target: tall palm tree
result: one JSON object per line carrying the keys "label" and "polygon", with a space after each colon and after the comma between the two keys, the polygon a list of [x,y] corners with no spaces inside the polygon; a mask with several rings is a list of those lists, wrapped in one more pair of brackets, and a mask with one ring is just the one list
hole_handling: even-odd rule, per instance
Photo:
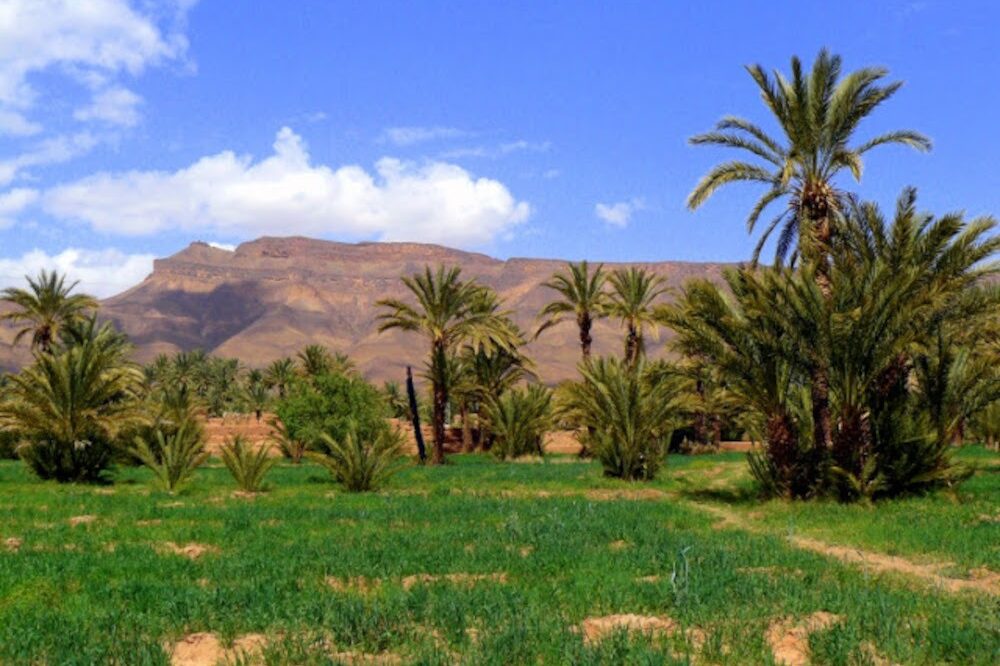
{"label": "tall palm tree", "polygon": [[611,273],[609,280],[611,291],[604,309],[607,314],[620,320],[626,331],[624,350],[624,361],[628,367],[635,368],[640,358],[645,352],[645,328],[655,328],[657,323],[654,308],[655,301],[667,291],[663,278],[643,268],[630,267],[615,270]]}
{"label": "tall palm tree", "polygon": [[295,380],[295,362],[290,358],[286,357],[275,360],[269,365],[265,371],[265,381],[268,386],[277,389],[279,399],[284,399],[289,385]]}
{"label": "tall palm tree", "polygon": [[99,302],[91,296],[83,294],[71,294],[79,282],[66,285],[66,277],[55,271],[42,270],[36,278],[27,277],[29,289],[9,288],[0,293],[0,300],[12,304],[16,309],[0,316],[0,320],[11,321],[22,325],[14,340],[15,345],[24,337],[31,334],[31,347],[48,353],[66,326],[82,318],[87,311],[97,308]]}
{"label": "tall palm tree", "polygon": [[535,334],[535,339],[544,331],[560,323],[571,315],[576,318],[583,361],[589,359],[591,353],[592,339],[591,331],[593,323],[607,314],[603,311],[607,301],[605,287],[607,276],[601,263],[592,273],[586,260],[578,263],[568,263],[563,271],[556,273],[542,285],[558,293],[557,299],[546,305],[539,314],[539,318],[543,319]]}
{"label": "tall palm tree", "polygon": [[403,282],[417,302],[415,306],[397,299],[382,299],[377,304],[385,310],[378,316],[380,332],[394,329],[422,333],[430,343],[428,373],[432,386],[433,400],[434,464],[444,463],[444,444],[450,358],[463,343],[487,348],[510,347],[515,339],[507,319],[499,314],[493,306],[496,302],[490,291],[473,280],[462,280],[460,268],[439,266],[434,272],[428,265],[423,272],[401,278]]}
{"label": "tall palm tree", "polygon": [[[722,186],[734,182],[755,182],[768,188],[754,206],[746,222],[752,233],[762,213],[775,201],[786,200],[786,207],[767,225],[754,253],[754,263],[771,233],[780,227],[775,259],[782,261],[796,243],[814,259],[824,259],[829,251],[834,216],[843,211],[847,196],[835,183],[838,174],[848,170],[856,181],[861,181],[864,154],[881,145],[900,144],[924,151],[931,149],[930,139],[910,129],[885,133],[858,144],[851,144],[859,124],[901,87],[902,82],[881,83],[889,73],[882,67],[865,67],[842,76],[842,59],[822,49],[807,75],[797,57],[791,59],[791,79],[776,71],[772,77],[758,64],[746,68],[760,90],[762,99],[780,125],[782,137],[773,137],[757,125],[741,117],[727,116],[718,122],[714,130],[690,138],[693,145],[714,145],[739,149],[757,158],[754,162],[738,160],[721,163],[703,177],[688,197],[687,206],[694,211]],[[825,280],[825,272],[820,271],[819,280]]]}

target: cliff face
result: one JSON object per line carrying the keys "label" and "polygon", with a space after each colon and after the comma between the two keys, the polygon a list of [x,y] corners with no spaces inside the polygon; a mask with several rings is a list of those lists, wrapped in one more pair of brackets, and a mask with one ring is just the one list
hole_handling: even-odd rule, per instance
{"label": "cliff face", "polygon": [[[474,277],[497,290],[524,330],[533,331],[536,314],[552,296],[542,283],[565,263],[558,260],[524,259],[497,260],[487,256],[431,245],[408,243],[375,243],[347,244],[301,238],[264,238],[240,245],[234,253],[197,243],[168,258],[155,261],[153,274],[135,288],[102,302],[102,314],[116,322],[133,339],[139,361],[149,361],[159,353],[202,348],[216,354],[237,357],[250,366],[261,366],[280,356],[292,355],[307,344],[318,343],[349,354],[368,377],[377,380],[402,378],[406,363],[420,368],[425,353],[424,344],[415,334],[375,333],[376,300],[387,297],[408,297],[399,276],[422,270],[426,264],[461,265],[464,276]],[[550,330],[528,348],[543,381],[553,382],[573,376],[579,352],[575,327],[570,322]],[[725,264],[663,262],[644,265],[665,277],[669,286],[676,287],[692,276],[719,279]],[[620,352],[622,335],[616,324],[601,321],[595,328],[596,353]],[[8,331],[0,330],[0,358],[0,364],[13,366],[24,362],[24,354],[10,351]]]}

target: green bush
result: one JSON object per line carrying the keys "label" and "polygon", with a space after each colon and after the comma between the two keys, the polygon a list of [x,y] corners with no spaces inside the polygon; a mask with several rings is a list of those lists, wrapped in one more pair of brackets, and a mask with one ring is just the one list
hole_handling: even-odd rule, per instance
{"label": "green bush", "polygon": [[587,429],[583,443],[601,462],[606,476],[632,480],[649,480],[654,478],[663,462],[675,422],[681,410],[676,384],[646,372],[645,364],[640,360],[634,370],[620,360],[601,358],[581,365],[582,380],[564,387],[563,410],[578,427]]}
{"label": "green bush", "polygon": [[501,460],[535,454],[544,456],[544,435],[552,426],[552,395],[550,390],[537,384],[532,384],[524,388],[513,389],[504,393],[500,398],[490,400],[485,407],[484,415],[494,439],[491,452]]}
{"label": "green bush", "polygon": [[379,489],[395,472],[403,451],[403,439],[399,432],[393,429],[381,429],[372,437],[364,437],[350,427],[342,440],[336,440],[325,434],[321,437],[323,444],[322,451],[308,454],[310,459],[325,467],[337,482],[350,492],[365,492]]}
{"label": "green bush", "polygon": [[151,442],[137,436],[132,452],[140,461],[154,473],[157,484],[164,490],[172,494],[180,490],[192,477],[196,469],[202,465],[208,457],[205,447],[201,429],[191,422],[184,422],[172,435],[165,437],[163,431],[157,431]]}
{"label": "green bush", "polygon": [[266,445],[255,448],[247,444],[245,438],[237,434],[224,444],[221,450],[222,461],[230,472],[242,492],[254,493],[263,490],[263,480],[267,473],[276,463],[277,459],[269,456],[271,447]]}
{"label": "green bush", "polygon": [[388,421],[389,411],[381,392],[363,379],[353,374],[327,373],[314,377],[312,382],[295,384],[284,399],[278,401],[276,412],[285,429],[286,435],[293,440],[303,442],[309,450],[323,450],[325,436],[335,441],[342,441],[352,429],[360,439],[368,441],[376,439],[379,434],[390,429]]}
{"label": "green bush", "polygon": [[138,397],[141,390],[142,372],[127,360],[128,346],[123,336],[109,324],[99,325],[94,318],[74,324],[61,343],[47,352],[36,352],[34,363],[9,379],[6,397],[0,405],[0,426],[17,432],[20,438],[19,455],[40,478],[66,482],[91,482],[104,480],[124,435],[144,420]]}

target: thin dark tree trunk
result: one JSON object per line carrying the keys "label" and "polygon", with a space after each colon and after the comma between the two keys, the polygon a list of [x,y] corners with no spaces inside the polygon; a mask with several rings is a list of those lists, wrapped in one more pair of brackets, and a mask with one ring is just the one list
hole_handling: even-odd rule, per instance
{"label": "thin dark tree trunk", "polygon": [[832,420],[829,396],[829,378],[825,360],[824,358],[813,370],[811,374],[811,393],[812,405],[814,446],[819,450],[828,451],[832,444]]}
{"label": "thin dark tree trunk", "polygon": [[406,385],[411,415],[411,419],[418,451],[419,459],[422,463],[426,461],[426,450],[420,423],[419,408],[410,366],[407,366],[406,373]]}
{"label": "thin dark tree trunk", "polygon": [[588,361],[591,355],[592,337],[591,333],[592,325],[592,319],[589,312],[582,312],[578,317],[578,325],[582,356],[584,362]]}
{"label": "thin dark tree trunk", "polygon": [[629,323],[625,343],[625,362],[628,367],[634,369],[638,362],[641,340],[637,328],[634,323]]}

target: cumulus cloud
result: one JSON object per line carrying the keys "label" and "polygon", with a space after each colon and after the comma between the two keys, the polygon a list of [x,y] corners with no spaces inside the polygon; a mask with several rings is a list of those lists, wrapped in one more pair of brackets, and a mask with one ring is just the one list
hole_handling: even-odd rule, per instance
{"label": "cumulus cloud", "polygon": [[471,136],[470,132],[456,128],[448,127],[433,127],[406,126],[386,128],[379,140],[401,146],[406,146],[436,140],[461,138]]}
{"label": "cumulus cloud", "polygon": [[645,205],[642,199],[638,198],[634,198],[628,201],[609,203],[597,203],[595,206],[595,214],[598,218],[611,225],[621,227],[627,226],[633,216],[636,212],[644,209]]}
{"label": "cumulus cloud", "polygon": [[142,98],[131,91],[121,87],[113,87],[96,94],[89,105],[74,111],[74,118],[83,121],[96,120],[109,124],[130,127],[137,124],[140,116],[138,108],[142,102]]}
{"label": "cumulus cloud", "polygon": [[93,149],[98,143],[97,139],[92,133],[85,131],[72,134],[54,136],[38,142],[32,147],[14,157],[4,160],[0,160],[0,186],[7,185],[23,170],[30,167],[61,163],[71,160]]}
{"label": "cumulus cloud", "polygon": [[39,194],[37,190],[26,188],[17,188],[0,194],[0,229],[8,227],[12,225],[16,219],[17,215],[30,205],[36,202],[39,198]]}
{"label": "cumulus cloud", "polygon": [[267,234],[329,236],[438,242],[461,246],[481,246],[507,233],[530,216],[530,204],[516,200],[506,186],[497,180],[476,177],[457,165],[439,162],[417,164],[387,157],[378,161],[372,174],[357,164],[335,168],[313,164],[300,136],[286,126],[278,132],[271,155],[259,161],[227,151],[206,157],[176,172],[144,171],[98,174],[47,190],[42,201],[45,211],[59,218],[84,221],[99,231],[133,235],[151,234],[166,230],[206,232],[229,238],[250,238]]}
{"label": "cumulus cloud", "polygon": [[81,86],[92,95],[91,103],[74,111],[75,120],[130,126],[138,121],[139,96],[122,86],[117,80],[123,75],[138,76],[148,67],[183,57],[187,48],[186,38],[178,31],[161,29],[161,18],[172,13],[175,27],[183,25],[183,15],[194,3],[189,0],[163,0],[132,5],[128,0],[1,0],[0,5],[0,134],[28,136],[40,133],[44,127],[30,114],[51,91],[38,88],[37,74],[51,73]]}
{"label": "cumulus cloud", "polygon": [[151,273],[154,259],[153,254],[126,254],[116,249],[92,250],[69,248],[53,256],[37,249],[26,253],[18,258],[0,258],[0,287],[26,287],[25,275],[35,276],[41,269],[56,270],[67,275],[70,281],[79,280],[78,290],[102,298],[117,294],[137,284]]}

